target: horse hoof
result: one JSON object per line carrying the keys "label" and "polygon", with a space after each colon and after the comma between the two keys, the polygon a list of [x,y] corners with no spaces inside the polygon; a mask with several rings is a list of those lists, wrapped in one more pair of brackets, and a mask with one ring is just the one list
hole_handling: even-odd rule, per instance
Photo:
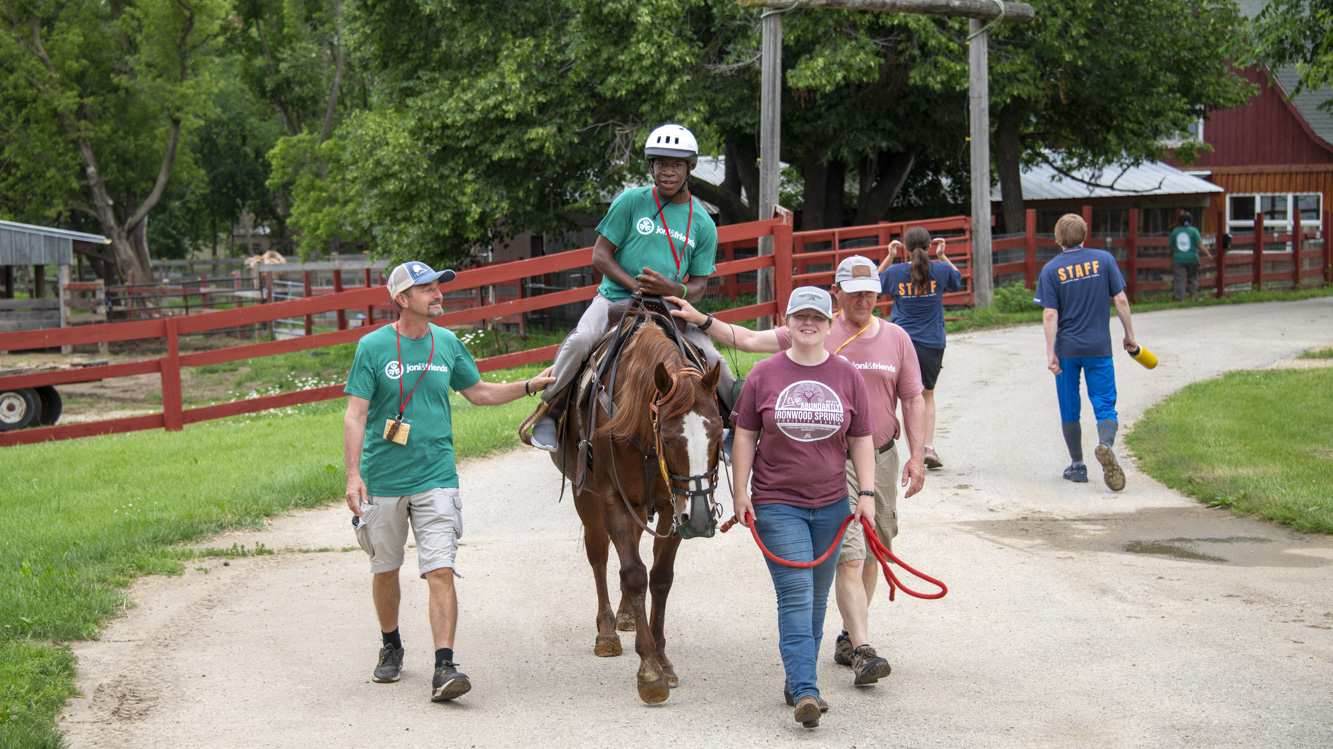
{"label": "horse hoof", "polygon": [[614,657],[622,655],[622,648],[620,638],[616,635],[598,635],[594,649],[594,654],[599,657]]}
{"label": "horse hoof", "polygon": [[670,688],[673,689],[677,688],[679,684],[679,680],[672,666],[666,663],[662,668],[664,678]]}
{"label": "horse hoof", "polygon": [[665,679],[659,679],[651,681],[639,681],[638,686],[638,693],[643,702],[647,704],[659,704],[664,702],[670,697],[670,688]]}
{"label": "horse hoof", "polygon": [[634,616],[631,612],[622,612],[617,614],[616,625],[616,629],[620,631],[631,632],[636,631],[636,624]]}

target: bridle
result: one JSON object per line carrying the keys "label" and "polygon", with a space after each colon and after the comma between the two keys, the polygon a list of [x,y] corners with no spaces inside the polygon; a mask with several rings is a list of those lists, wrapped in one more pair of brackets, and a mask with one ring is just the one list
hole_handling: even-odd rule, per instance
{"label": "bridle", "polygon": [[[721,506],[713,499],[716,489],[721,446],[720,441],[709,461],[712,467],[706,474],[682,475],[672,473],[667,469],[660,419],[660,408],[674,396],[682,376],[702,380],[703,373],[693,367],[685,367],[671,377],[671,385],[666,392],[660,394],[650,403],[649,412],[654,438],[654,448],[663,480],[673,496],[686,497],[687,508],[679,513],[673,512],[672,532],[677,532],[682,538],[711,537],[721,516]],[[686,483],[687,489],[678,489],[672,483],[672,479]]]}

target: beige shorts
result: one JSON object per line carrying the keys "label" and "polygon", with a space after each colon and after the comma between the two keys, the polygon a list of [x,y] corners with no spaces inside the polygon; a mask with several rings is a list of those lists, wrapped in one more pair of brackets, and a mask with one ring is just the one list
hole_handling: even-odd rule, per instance
{"label": "beige shorts", "polygon": [[[891,549],[892,538],[898,534],[896,503],[899,475],[899,460],[896,446],[884,452],[875,454],[875,524],[878,537],[885,547]],[[856,527],[849,526],[844,536],[840,554],[839,563],[862,560],[868,555],[863,529],[858,523]],[[859,490],[851,460],[846,463],[850,512],[855,512]]]}
{"label": "beige shorts", "polygon": [[458,488],[436,488],[421,493],[398,497],[370,496],[355,527],[357,541],[370,557],[372,574],[396,570],[403,565],[409,522],[415,537],[420,574],[423,578],[427,572],[442,568],[454,568],[458,542],[462,535],[461,496]]}

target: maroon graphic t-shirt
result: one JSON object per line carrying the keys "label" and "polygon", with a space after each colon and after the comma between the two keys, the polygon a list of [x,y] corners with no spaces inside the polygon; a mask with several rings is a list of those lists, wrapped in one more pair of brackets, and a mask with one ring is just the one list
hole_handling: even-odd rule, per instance
{"label": "maroon graphic t-shirt", "polygon": [[747,378],[731,419],[742,429],[761,431],[751,479],[751,497],[754,504],[783,503],[801,507],[822,507],[847,497],[845,471],[848,437],[872,435],[875,428],[865,381],[852,363],[833,355],[817,366],[797,365],[783,351],[757,363]]}

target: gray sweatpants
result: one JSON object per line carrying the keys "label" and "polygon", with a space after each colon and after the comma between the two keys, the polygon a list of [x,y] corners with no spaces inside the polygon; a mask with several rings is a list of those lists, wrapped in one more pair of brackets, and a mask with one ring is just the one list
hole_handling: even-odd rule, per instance
{"label": "gray sweatpants", "polygon": [[[588,357],[609,328],[608,315],[611,301],[598,293],[560,348],[554,362],[552,375],[556,378],[554,383],[543,391],[542,398],[548,401],[571,382],[584,360]],[[732,390],[736,380],[734,375],[708,335],[692,324],[686,324],[684,337],[702,350],[709,368],[716,364],[721,364],[721,375],[716,391],[728,407],[733,406]]]}

